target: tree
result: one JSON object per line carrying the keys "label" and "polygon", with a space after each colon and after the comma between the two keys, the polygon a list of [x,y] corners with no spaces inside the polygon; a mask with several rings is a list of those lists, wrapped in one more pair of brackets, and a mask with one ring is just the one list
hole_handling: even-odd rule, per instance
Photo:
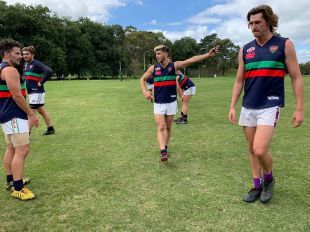
{"label": "tree", "polygon": [[135,76],[141,73],[141,71],[146,69],[150,64],[154,63],[154,50],[153,52],[154,47],[160,44],[166,44],[168,47],[171,43],[162,33],[158,33],[143,31],[139,31],[135,30],[131,27],[125,29],[125,34],[124,49],[126,58],[129,62],[128,70],[131,74]]}
{"label": "tree", "polygon": [[202,51],[208,52],[212,47],[219,46],[219,54],[216,56],[206,60],[205,64],[208,69],[209,75],[212,75],[220,71],[222,76],[223,75],[224,75],[227,70],[234,68],[237,66],[237,60],[239,48],[238,46],[234,45],[230,39],[224,39],[222,40],[217,37],[217,34],[212,34],[204,37],[201,41],[199,45],[200,45]]}
{"label": "tree", "polygon": [[304,63],[299,65],[300,67],[300,68],[302,75],[309,75],[310,73],[310,62],[306,62],[308,63]]}

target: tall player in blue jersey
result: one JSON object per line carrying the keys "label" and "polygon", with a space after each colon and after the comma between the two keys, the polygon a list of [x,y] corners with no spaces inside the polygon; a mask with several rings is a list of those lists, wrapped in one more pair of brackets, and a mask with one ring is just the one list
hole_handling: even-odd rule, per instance
{"label": "tall player in blue jersey", "polygon": [[21,53],[20,45],[17,41],[11,40],[4,40],[0,42],[0,51],[2,59],[0,66],[0,120],[1,126],[5,135],[6,145],[6,149],[3,161],[5,170],[7,174],[7,189],[12,191],[10,196],[23,200],[29,200],[35,198],[35,196],[32,191],[24,187],[26,183],[22,180],[25,160],[29,151],[29,126],[38,126],[38,120],[35,115],[29,107],[25,99],[26,98],[26,94],[24,82],[16,68],[19,65],[22,58]]}
{"label": "tall player in blue jersey", "polygon": [[241,111],[239,121],[239,125],[243,126],[246,139],[248,143],[249,151],[249,160],[252,172],[254,186],[242,200],[249,203],[259,199],[263,203],[268,203],[272,197],[275,181],[272,170],[272,158],[269,151],[270,144],[273,137],[274,131],[279,118],[280,108],[284,106],[284,77],[287,71],[290,76],[295,96],[296,107],[292,117],[293,127],[298,127],[302,124],[304,117],[303,91],[304,91],[302,78],[297,60],[293,43],[289,40],[273,34],[278,24],[278,16],[276,16],[270,6],[265,5],[261,5],[250,10],[247,15],[248,25],[254,35],[255,39],[246,45],[240,50],[238,59],[239,65],[233,89],[229,115],[229,119],[231,123],[235,123],[236,119],[235,107],[242,90],[244,87],[244,93]]}
{"label": "tall player in blue jersey", "polygon": [[29,99],[29,106],[34,112],[38,111],[44,119],[47,129],[42,135],[50,135],[55,133],[55,130],[52,124],[49,114],[44,106],[45,100],[45,93],[44,84],[52,75],[52,70],[47,66],[37,60],[34,59],[35,53],[35,48],[32,46],[22,48],[23,56],[25,62],[23,70],[26,81],[26,86]]}
{"label": "tall player in blue jersey", "polygon": [[[149,68],[143,75],[140,80],[141,89],[145,98],[149,100],[154,98],[154,114],[157,127],[157,138],[160,149],[161,159],[162,163],[168,161],[168,154],[167,150],[169,141],[171,134],[171,128],[174,116],[177,112],[177,99],[176,78],[178,71],[194,63],[202,61],[218,53],[218,47],[210,49],[209,53],[195,56],[184,61],[171,62],[169,58],[169,50],[167,46],[164,45],[160,45],[154,48],[156,55],[157,63],[149,67]],[[145,82],[150,76],[153,76],[154,82],[154,96],[146,89]]]}

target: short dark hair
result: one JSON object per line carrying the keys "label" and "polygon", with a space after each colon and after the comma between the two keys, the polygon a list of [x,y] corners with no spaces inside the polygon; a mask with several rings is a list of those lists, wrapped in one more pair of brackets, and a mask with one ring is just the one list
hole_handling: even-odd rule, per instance
{"label": "short dark hair", "polygon": [[17,41],[10,39],[5,39],[1,41],[0,42],[0,53],[3,58],[5,52],[9,52],[15,47],[21,48],[21,44]]}
{"label": "short dark hair", "polygon": [[259,13],[262,13],[263,17],[266,21],[269,26],[270,32],[275,32],[275,31],[278,26],[278,16],[275,14],[274,13],[272,9],[269,5],[261,5],[256,7],[255,7],[250,10],[247,15],[247,19],[248,23],[250,20],[250,16],[255,15]]}
{"label": "short dark hair", "polygon": [[35,47],[33,46],[30,46],[22,48],[22,51],[27,51],[31,53],[31,54],[35,54]]}

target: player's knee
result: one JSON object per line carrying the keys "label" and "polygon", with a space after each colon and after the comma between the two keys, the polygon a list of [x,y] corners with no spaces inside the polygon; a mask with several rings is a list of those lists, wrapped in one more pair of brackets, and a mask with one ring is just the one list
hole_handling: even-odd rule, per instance
{"label": "player's knee", "polygon": [[24,156],[25,158],[28,154],[30,149],[30,146],[28,145],[25,145],[17,147],[15,149],[15,155]]}
{"label": "player's knee", "polygon": [[168,132],[169,131],[171,130],[171,125],[166,125],[165,128]]}
{"label": "player's knee", "polygon": [[256,157],[260,157],[265,155],[267,153],[265,149],[261,148],[255,148],[254,146],[253,151],[253,153]]}
{"label": "player's knee", "polygon": [[161,132],[165,131],[165,126],[163,125],[158,125],[158,131]]}

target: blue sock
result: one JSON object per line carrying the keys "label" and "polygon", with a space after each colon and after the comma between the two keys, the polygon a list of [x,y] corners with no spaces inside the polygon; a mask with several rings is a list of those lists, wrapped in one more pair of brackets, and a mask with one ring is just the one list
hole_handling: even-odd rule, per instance
{"label": "blue sock", "polygon": [[19,191],[23,188],[23,181],[21,178],[20,180],[14,181],[13,182],[14,190]]}
{"label": "blue sock", "polygon": [[13,175],[7,175],[7,182],[12,182],[13,180]]}

